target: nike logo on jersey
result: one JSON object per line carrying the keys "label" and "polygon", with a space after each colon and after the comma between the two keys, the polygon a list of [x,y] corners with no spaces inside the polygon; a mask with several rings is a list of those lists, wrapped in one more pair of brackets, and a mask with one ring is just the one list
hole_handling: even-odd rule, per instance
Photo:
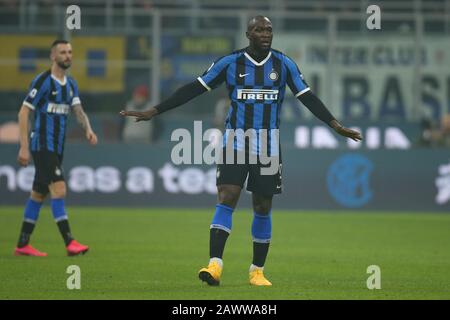
{"label": "nike logo on jersey", "polygon": [[239,74],[239,77],[242,78],[250,74],[248,73],[244,73],[246,74]]}

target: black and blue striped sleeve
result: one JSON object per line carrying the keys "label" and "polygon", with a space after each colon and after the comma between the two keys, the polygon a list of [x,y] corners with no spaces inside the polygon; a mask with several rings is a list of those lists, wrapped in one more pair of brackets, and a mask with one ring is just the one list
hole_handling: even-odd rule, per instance
{"label": "black and blue striped sleeve", "polygon": [[47,80],[49,76],[49,72],[45,72],[38,75],[32,82],[29,88],[27,95],[24,100],[22,104],[34,111],[38,105],[40,100],[48,94],[49,86]]}
{"label": "black and blue striped sleeve", "polygon": [[226,80],[226,71],[228,66],[234,58],[233,54],[220,58],[211,64],[212,65],[204,72],[202,76],[198,77],[197,80],[209,91],[216,88],[223,82]]}
{"label": "black and blue striped sleeve", "polygon": [[72,78],[71,77],[69,81],[70,85],[70,89],[72,94],[72,99],[70,105],[72,106],[76,105],[81,104],[81,101],[79,95],[78,86],[76,81]]}
{"label": "black and blue striped sleeve", "polygon": [[293,94],[297,98],[306,92],[310,91],[310,87],[309,87],[304,79],[302,74],[299,69],[297,65],[293,60],[286,56],[285,55],[285,59],[284,59],[287,71],[287,83]]}

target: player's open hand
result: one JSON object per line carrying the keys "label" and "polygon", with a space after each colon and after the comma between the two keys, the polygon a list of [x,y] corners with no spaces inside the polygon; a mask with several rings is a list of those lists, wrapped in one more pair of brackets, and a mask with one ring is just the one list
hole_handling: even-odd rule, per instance
{"label": "player's open hand", "polygon": [[98,141],[96,134],[91,130],[88,130],[86,133],[86,138],[91,145],[96,145]]}
{"label": "player's open hand", "polygon": [[341,126],[336,128],[335,127],[336,132],[341,135],[345,137],[351,138],[353,140],[357,142],[362,140],[362,136],[360,132]]}
{"label": "player's open hand", "polygon": [[20,148],[19,151],[17,159],[18,163],[22,166],[26,167],[28,164],[30,160],[30,153],[28,149],[29,148]]}
{"label": "player's open hand", "polygon": [[151,120],[156,113],[157,113],[155,108],[149,109],[151,110],[141,112],[139,111],[128,111],[122,110],[120,113],[120,115],[128,117],[135,117],[135,122],[143,121],[147,121]]}

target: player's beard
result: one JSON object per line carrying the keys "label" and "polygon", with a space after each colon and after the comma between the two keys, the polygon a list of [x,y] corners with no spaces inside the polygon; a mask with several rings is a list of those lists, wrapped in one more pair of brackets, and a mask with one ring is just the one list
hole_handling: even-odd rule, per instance
{"label": "player's beard", "polygon": [[260,40],[259,46],[261,51],[263,52],[267,52],[270,51],[272,43],[272,42],[271,38],[270,40],[266,40],[262,41]]}
{"label": "player's beard", "polygon": [[57,65],[61,68],[65,70],[66,70],[71,67],[71,63],[70,61],[68,62],[61,61],[57,62]]}

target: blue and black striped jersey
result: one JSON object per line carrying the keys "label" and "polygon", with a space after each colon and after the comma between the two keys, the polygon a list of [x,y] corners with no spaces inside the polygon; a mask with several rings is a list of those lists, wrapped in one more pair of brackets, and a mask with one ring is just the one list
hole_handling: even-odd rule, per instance
{"label": "blue and black striped jersey", "polygon": [[72,77],[65,76],[64,81],[61,82],[51,74],[49,70],[38,75],[32,82],[28,93],[23,103],[25,105],[34,111],[34,126],[31,135],[31,151],[37,151],[46,150],[60,154],[63,154],[67,122],[67,118],[72,106],[76,105],[81,103],[79,96],[77,83]]}
{"label": "blue and black striped jersey", "polygon": [[219,86],[222,82],[226,83],[231,104],[225,123],[225,129],[256,129],[279,129],[281,108],[285,93],[286,85],[288,85],[293,93],[297,97],[310,90],[295,62],[280,51],[271,49],[265,59],[260,62],[256,61],[243,49],[234,52],[215,61],[209,68],[198,80],[207,90],[211,90]]}

